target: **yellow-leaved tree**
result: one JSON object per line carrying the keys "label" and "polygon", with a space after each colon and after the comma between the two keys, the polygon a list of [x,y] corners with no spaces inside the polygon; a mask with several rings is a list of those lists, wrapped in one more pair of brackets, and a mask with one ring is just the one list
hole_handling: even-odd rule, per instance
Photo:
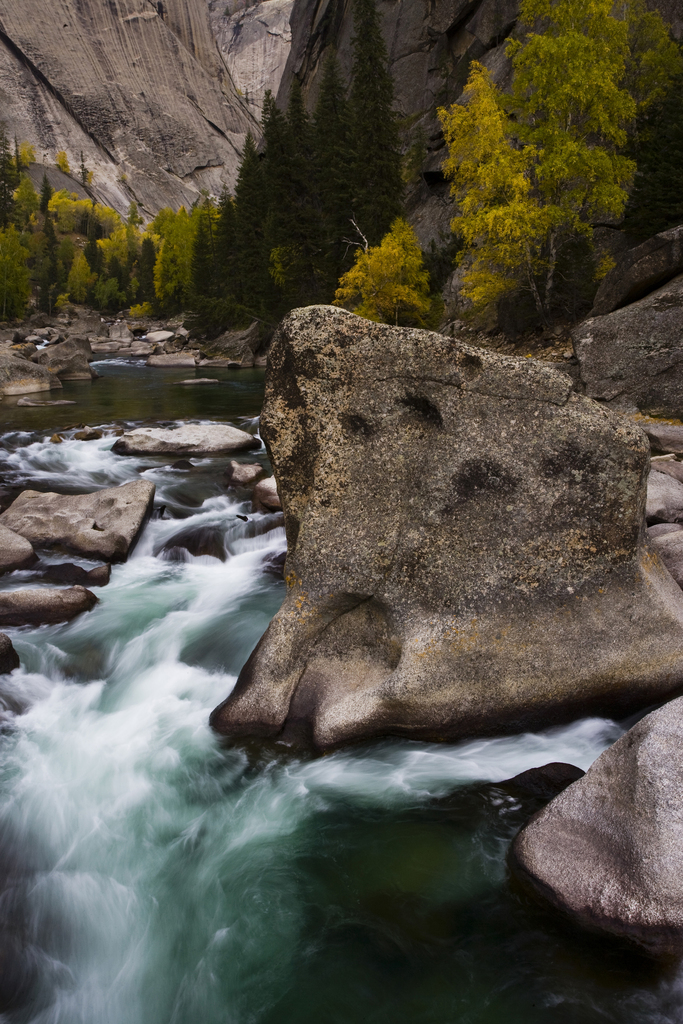
{"label": "yellow-leaved tree", "polygon": [[66,174],[70,174],[70,166],[68,160],[67,154],[64,150],[57,153],[55,160],[56,164],[61,171]]}
{"label": "yellow-leaved tree", "polygon": [[422,325],[431,308],[429,292],[429,273],[424,269],[422,253],[415,232],[403,218],[397,218],[378,246],[358,250],[354,266],[341,277],[334,301],[335,305],[342,306],[369,320],[400,325]]}
{"label": "yellow-leaved tree", "polygon": [[623,212],[636,164],[620,153],[637,111],[659,95],[681,66],[681,57],[660,16],[647,11],[642,0],[626,0],[615,9],[612,0],[522,0],[520,22],[528,30],[523,40],[511,40],[507,46],[513,69],[512,93],[502,94],[483,65],[473,62],[464,95],[465,104],[438,110],[450,152],[444,166],[458,209],[451,228],[464,242],[459,261],[464,267],[462,295],[471,301],[475,312],[483,316],[507,293],[522,289],[530,293],[542,321],[550,317],[558,281],[558,265],[566,248],[581,238],[590,257],[594,223],[601,221],[616,222]]}

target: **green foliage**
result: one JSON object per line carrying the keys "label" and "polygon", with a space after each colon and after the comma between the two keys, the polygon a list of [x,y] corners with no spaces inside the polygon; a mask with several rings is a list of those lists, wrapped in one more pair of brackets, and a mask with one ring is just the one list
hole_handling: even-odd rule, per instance
{"label": "green foliage", "polygon": [[18,170],[26,169],[32,164],[36,162],[36,156],[35,147],[27,141],[22,141],[17,147],[15,142],[15,146],[18,159],[16,161]]}
{"label": "green foliage", "polygon": [[353,81],[350,100],[352,131],[352,202],[356,221],[371,245],[376,245],[402,210],[403,183],[397,119],[393,109],[393,82],[388,67],[388,57],[380,26],[375,0],[354,0],[354,52]]}
{"label": "green foliage", "polygon": [[321,248],[320,271],[323,275],[326,294],[331,295],[341,274],[350,267],[352,247],[343,240],[352,234],[351,133],[350,114],[336,54],[332,51],[324,62],[320,91],[313,121],[313,139],[321,224]]}
{"label": "green foliage", "polygon": [[138,289],[138,296],[143,303],[153,303],[155,299],[154,278],[154,268],[156,260],[156,252],[153,240],[149,235],[145,235],[142,240],[137,267]]}
{"label": "green foliage", "polygon": [[81,304],[85,301],[87,295],[94,282],[94,277],[84,253],[80,252],[74,257],[68,277],[67,286],[69,296],[73,302]]}
{"label": "green foliage", "polygon": [[29,275],[27,261],[30,255],[29,250],[22,245],[20,236],[13,225],[0,230],[0,317],[3,321],[9,317],[19,317],[23,315],[30,293]]}
{"label": "green foliage", "polygon": [[45,215],[48,211],[50,201],[52,198],[54,191],[48,180],[46,173],[44,171],[42,182],[40,197],[40,212]]}
{"label": "green foliage", "polygon": [[411,326],[423,326],[432,308],[429,291],[429,275],[424,267],[422,255],[416,235],[408,223],[403,218],[397,218],[379,246],[358,250],[355,264],[341,279],[334,300],[335,304],[351,309],[358,315],[373,321]]}
{"label": "green foliage", "polygon": [[68,175],[71,171],[67,155],[65,151],[61,151],[57,153],[55,160],[57,167],[64,173]]}
{"label": "green foliage", "polygon": [[185,208],[181,207],[177,213],[170,210],[161,211],[153,223],[163,237],[155,265],[154,274],[155,293],[160,306],[167,314],[177,312],[183,308],[190,293],[192,272],[192,258],[193,224]]}
{"label": "green foliage", "polygon": [[677,75],[666,93],[640,114],[631,143],[630,152],[637,162],[637,169],[622,228],[637,239],[642,240],[683,222],[683,75]]}
{"label": "green foliage", "polygon": [[[463,296],[472,302],[475,313],[484,317],[506,294],[525,290],[532,298],[539,317],[546,322],[552,315],[558,287],[558,264],[566,247],[583,238],[590,248],[594,221],[621,217],[636,165],[619,151],[626,143],[626,131],[638,108],[650,103],[672,66],[669,43],[664,33],[655,33],[637,0],[627,6],[638,24],[649,26],[646,38],[655,40],[655,49],[632,50],[629,33],[631,22],[614,17],[611,0],[522,0],[521,24],[529,29],[523,41],[510,41],[508,49],[513,69],[512,93],[504,96],[493,83],[487,70],[474,61],[466,89],[467,105],[439,111],[450,152],[444,167],[459,209],[451,227],[465,242],[461,260],[465,265]],[[631,95],[625,85],[629,68],[639,96]]]}
{"label": "green foliage", "polygon": [[4,121],[0,121],[0,228],[6,228],[11,221],[14,207],[14,193],[19,183],[19,179],[15,160],[12,155]]}
{"label": "green foliage", "polygon": [[248,133],[235,189],[235,233],[237,260],[237,276],[235,294],[238,301],[255,316],[264,316],[267,292],[269,288],[268,263],[264,227],[264,195],[265,185],[263,172],[252,135]]}
{"label": "green foliage", "polygon": [[39,197],[30,178],[26,175],[22,175],[18,186],[14,194],[14,209],[15,219],[20,226],[24,227],[28,225],[32,217],[38,212],[40,204]]}

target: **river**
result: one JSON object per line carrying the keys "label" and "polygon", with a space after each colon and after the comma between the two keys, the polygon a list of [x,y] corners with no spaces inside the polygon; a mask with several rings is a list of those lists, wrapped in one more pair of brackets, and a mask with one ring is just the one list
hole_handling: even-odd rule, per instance
{"label": "river", "polygon": [[[539,803],[515,798],[496,784],[527,768],[560,759],[586,768],[623,730],[617,723],[594,718],[543,733],[442,745],[390,739],[311,760],[259,744],[223,744],[208,730],[208,713],[226,694],[284,595],[276,564],[286,545],[277,517],[256,516],[220,483],[226,459],[196,459],[192,472],[175,471],[162,459],[119,457],[109,451],[115,437],[50,444],[49,434],[84,422],[112,427],[149,420],[223,420],[256,430],[264,379],[260,371],[212,371],[220,386],[183,388],[173,384],[188,371],[164,371],[110,358],[96,364],[102,378],[93,385],[74,383],[51,395],[77,404],[36,409],[1,403],[0,471],[6,490],[32,486],[76,493],[144,477],[156,483],[161,517],[150,520],[128,563],[116,566],[95,610],[65,625],[9,630],[23,667],[0,681],[2,712],[0,748],[0,1020],[36,1024],[633,1024],[660,1024],[683,1020],[683,991],[676,971],[661,972],[641,958],[566,927],[511,886],[504,861],[509,840]],[[212,553],[193,556],[173,540],[182,531],[202,536]],[[1,587],[31,585],[29,571],[3,577]],[[50,559],[95,564],[56,554]]]}

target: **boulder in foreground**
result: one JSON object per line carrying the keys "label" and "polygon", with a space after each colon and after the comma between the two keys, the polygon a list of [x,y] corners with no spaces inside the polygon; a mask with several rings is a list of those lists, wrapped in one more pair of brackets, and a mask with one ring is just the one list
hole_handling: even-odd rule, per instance
{"label": "boulder in foreground", "polygon": [[35,393],[63,387],[61,382],[43,366],[39,366],[22,357],[0,352],[0,394],[9,396]]}
{"label": "boulder in foreground", "polygon": [[139,480],[120,486],[81,495],[64,495],[50,492],[45,493],[29,490],[23,491],[0,517],[0,523],[29,540],[35,547],[59,546],[80,555],[99,557],[108,561],[122,561],[126,559],[152,509],[155,487],[150,481]]}
{"label": "boulder in foreground", "polygon": [[645,717],[599,757],[587,773],[529,821],[511,847],[511,865],[532,889],[581,925],[634,941],[654,955],[680,955],[683,950],[683,733],[683,699],[678,699]]}
{"label": "boulder in foreground", "polygon": [[0,592],[0,625],[9,626],[34,625],[64,622],[70,620],[85,611],[91,610],[99,600],[90,591],[81,586],[75,586],[65,590],[49,589],[33,589],[6,591]]}
{"label": "boulder in foreground", "polygon": [[229,425],[217,424],[208,425],[185,425],[176,429],[145,427],[124,433],[115,443],[112,448],[115,453],[125,455],[179,454],[190,455],[211,455],[262,447],[260,441],[252,435]]}
{"label": "boulder in foreground", "polygon": [[498,355],[434,333],[379,325],[329,306],[293,311],[281,324],[271,349],[261,424],[283,506],[288,543],[286,599],[242,671],[232,695],[211,715],[214,728],[225,735],[266,736],[323,749],[384,734],[447,739],[544,727],[590,713],[620,714],[683,691],[683,594],[645,543],[643,525],[650,446],[641,430],[573,391],[571,379],[534,361]]}
{"label": "boulder in foreground", "polygon": [[636,409],[651,415],[678,418],[683,414],[683,334],[680,329],[683,318],[683,273],[665,285],[639,301],[608,314],[586,320],[571,333],[574,349],[580,368],[580,377],[587,395],[629,410]]}

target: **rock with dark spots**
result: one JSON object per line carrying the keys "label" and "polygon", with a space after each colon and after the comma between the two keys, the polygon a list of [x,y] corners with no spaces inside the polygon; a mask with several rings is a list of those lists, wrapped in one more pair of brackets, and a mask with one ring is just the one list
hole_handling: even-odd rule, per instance
{"label": "rock with dark spots", "polygon": [[85,586],[83,587],[105,586],[109,583],[111,574],[111,567],[108,563],[89,570],[72,563],[59,563],[46,567],[42,577],[47,581],[53,583]]}
{"label": "rock with dark spots", "polygon": [[20,660],[10,638],[5,633],[0,633],[0,674],[6,674],[11,672],[20,667]]}
{"label": "rock with dark spots", "polygon": [[648,524],[662,523],[675,523],[683,520],[683,484],[669,475],[658,471],[652,471],[648,477],[647,488],[646,517]]}
{"label": "rock with dark spots", "polygon": [[654,451],[678,454],[683,454],[683,426],[645,422],[639,424],[646,434]]}
{"label": "rock with dark spots", "polygon": [[75,586],[65,590],[60,590],[48,588],[5,591],[0,592],[0,625],[9,626],[34,625],[68,621],[85,611],[91,610],[99,600],[90,591],[81,586]]}
{"label": "rock with dark spots", "polygon": [[264,470],[262,465],[258,463],[251,464],[247,463],[241,463],[231,460],[225,472],[225,482],[227,486],[248,488],[264,475]]}
{"label": "rock with dark spots", "polygon": [[109,561],[122,561],[126,559],[152,510],[155,488],[148,480],[138,480],[127,484],[82,495],[65,495],[24,490],[0,517],[0,525],[7,526],[39,547],[59,546],[84,556],[93,556]]}
{"label": "rock with dark spots", "polygon": [[276,481],[274,477],[257,482],[254,488],[252,498],[252,512],[272,512],[281,511],[282,507],[281,501],[278,494]]}
{"label": "rock with dark spots", "polygon": [[224,424],[195,425],[187,424],[175,429],[144,427],[127,432],[115,442],[111,450],[122,455],[144,455],[159,454],[212,455],[262,447],[259,440],[249,433]]}
{"label": "rock with dark spots", "polygon": [[32,544],[22,536],[0,523],[0,574],[29,567],[36,559]]}
{"label": "rock with dark spots", "polygon": [[503,788],[545,800],[551,800],[570,785],[585,775],[584,771],[576,766],[561,762],[553,762],[543,766],[527,770],[508,780],[499,784]]}
{"label": "rock with dark spots", "polygon": [[94,358],[88,338],[81,338],[76,336],[56,345],[51,345],[32,356],[32,361],[36,364],[45,367],[61,380],[93,380],[93,374],[88,363]]}
{"label": "rock with dark spots", "polygon": [[652,237],[621,256],[616,265],[603,279],[597,293],[590,316],[602,316],[640,299],[683,272],[683,224]]}
{"label": "rock with dark spots", "polygon": [[223,531],[219,526],[192,526],[181,530],[166,540],[154,553],[170,561],[184,561],[187,553],[195,557],[210,556],[225,562],[226,554]]}
{"label": "rock with dark spots", "polygon": [[646,716],[597,759],[587,773],[528,821],[511,846],[511,863],[517,874],[539,895],[583,926],[636,942],[653,955],[680,955],[683,951],[683,715],[683,699],[678,699]]}
{"label": "rock with dark spots", "polygon": [[650,447],[640,428],[572,391],[571,380],[535,361],[502,356],[442,335],[376,324],[333,307],[309,307],[286,316],[271,345],[261,426],[283,506],[288,543],[286,599],[242,671],[232,695],[212,714],[212,726],[225,735],[266,736],[323,749],[388,733],[436,740],[544,727],[585,714],[621,714],[683,691],[683,594],[647,545],[642,528]]}
{"label": "rock with dark spots", "polygon": [[50,373],[48,369],[21,357],[4,352],[0,352],[0,395],[10,396],[28,394],[47,391],[54,388],[61,388],[62,384],[55,375]]}
{"label": "rock with dark spots", "polygon": [[639,301],[609,314],[584,321],[572,333],[574,350],[579,361],[581,380],[586,395],[611,403],[618,408],[639,410],[650,415],[677,418],[683,415],[683,333],[680,328],[683,317],[683,274]]}
{"label": "rock with dark spots", "polygon": [[648,529],[649,538],[652,546],[673,578],[679,586],[683,587],[683,527],[682,530],[653,536]]}
{"label": "rock with dark spots", "polygon": [[647,534],[650,539],[681,531],[683,531],[683,524],[659,523],[660,524],[655,524],[647,528]]}

